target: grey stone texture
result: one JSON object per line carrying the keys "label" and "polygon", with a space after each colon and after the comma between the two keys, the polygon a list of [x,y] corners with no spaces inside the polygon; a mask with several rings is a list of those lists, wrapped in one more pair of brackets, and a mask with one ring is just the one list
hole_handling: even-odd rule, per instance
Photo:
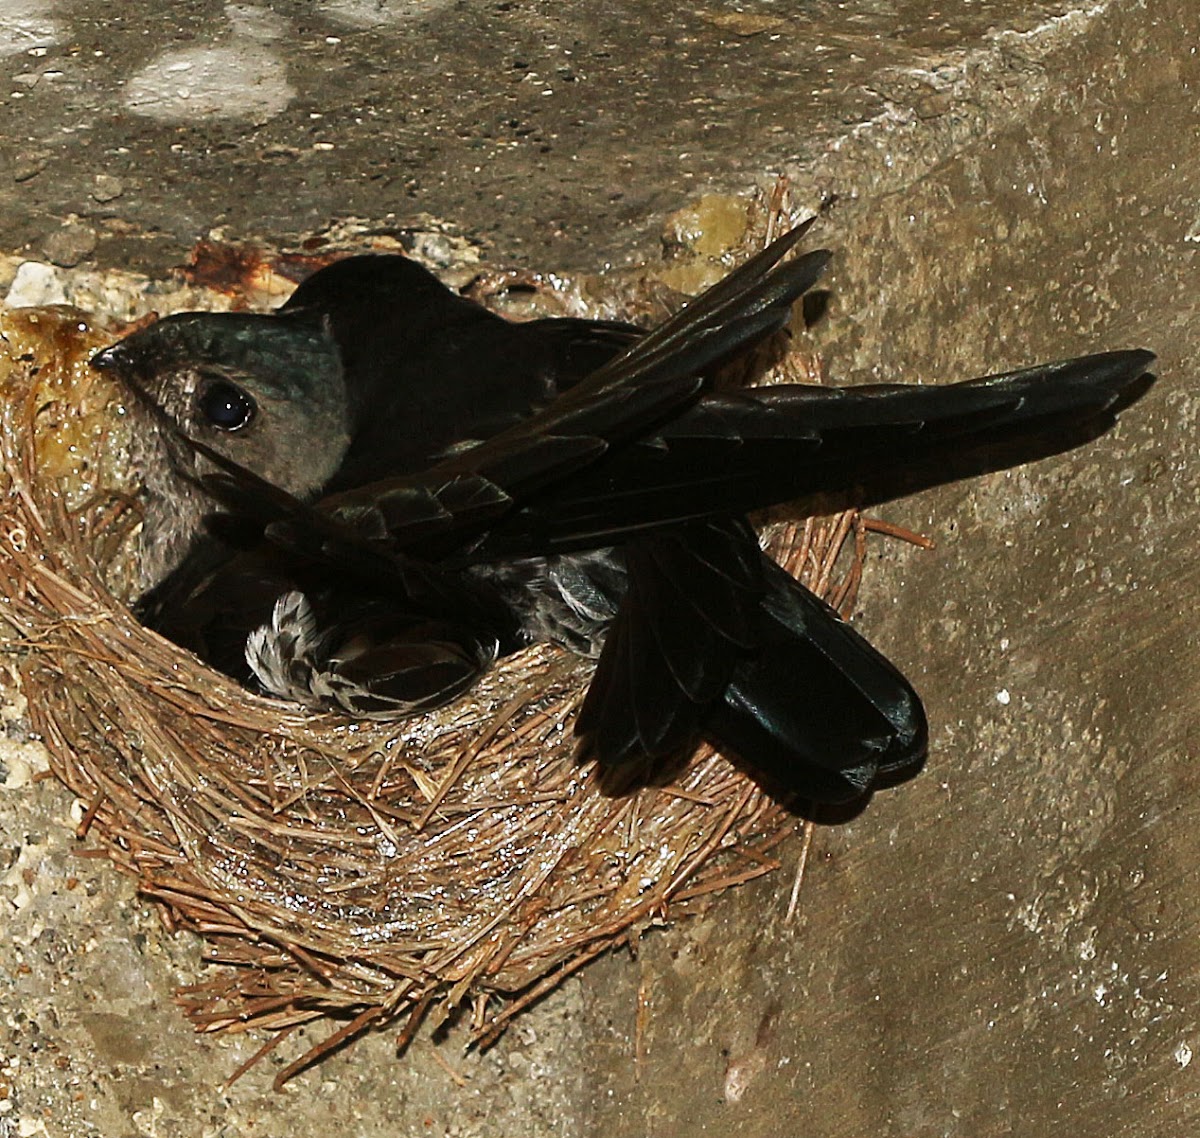
{"label": "grey stone texture", "polygon": [[4,0],[0,23],[0,253],[163,276],[206,233],[286,245],[349,217],[386,232],[439,219],[501,265],[575,272],[654,259],[663,218],[703,192],[748,195],[787,172],[797,202],[839,198],[820,234],[837,249],[830,309],[814,334],[834,380],[947,380],[1092,350],[1145,345],[1160,353],[1160,383],[1109,437],[1069,455],[880,507],[880,515],[935,538],[933,552],[876,542],[857,620],[924,692],[933,730],[929,767],[915,782],[880,794],[857,819],[816,828],[795,914],[787,919],[800,838],[783,850],[788,869],[720,899],[702,919],[646,936],[635,955],[603,958],[538,1006],[488,1053],[463,1056],[455,1040],[423,1037],[398,1061],[389,1035],[371,1037],[272,1095],[275,1054],[227,1090],[221,1084],[259,1041],[193,1035],[170,1002],[173,989],[201,975],[198,943],[168,935],[126,882],[74,838],[70,797],[50,780],[13,703],[0,765],[0,1135],[260,1135],[787,1136],[1183,1135],[1200,1120],[1200,918],[1196,917],[1198,652],[1193,624],[1197,398],[1192,373],[1200,212],[1200,9],[1190,0],[897,0],[689,3],[372,0],[246,4]]}

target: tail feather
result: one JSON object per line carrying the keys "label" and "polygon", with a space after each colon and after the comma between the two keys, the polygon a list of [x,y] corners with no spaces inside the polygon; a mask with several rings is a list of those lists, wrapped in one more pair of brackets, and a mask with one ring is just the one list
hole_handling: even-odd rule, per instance
{"label": "tail feather", "polygon": [[831,609],[778,567],[772,567],[763,610],[767,618],[759,651],[736,666],[722,702],[711,711],[705,732],[717,746],[730,751],[778,784],[809,800],[830,803],[847,802],[866,793],[879,776],[918,770],[926,755],[928,733],[924,710],[916,692],[895,667]]}
{"label": "tail feather", "polygon": [[608,767],[645,756],[667,757],[697,739],[703,717],[724,692],[737,661],[758,643],[764,560],[752,530],[743,520],[710,518],[632,543],[623,551],[628,581],[617,615],[607,632],[597,668],[576,721],[576,731],[585,741],[585,747]]}

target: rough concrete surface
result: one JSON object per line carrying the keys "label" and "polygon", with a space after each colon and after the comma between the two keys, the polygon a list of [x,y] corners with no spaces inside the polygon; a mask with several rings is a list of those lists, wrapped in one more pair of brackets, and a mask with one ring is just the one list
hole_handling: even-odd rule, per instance
{"label": "rough concrete surface", "polygon": [[[162,272],[210,229],[284,244],[350,215],[389,231],[440,217],[503,263],[572,270],[649,258],[662,217],[700,191],[747,192],[786,169],[800,202],[839,195],[821,238],[838,249],[830,310],[814,332],[835,378],[948,379],[1104,347],[1148,346],[1160,353],[1160,383],[1111,435],[1081,452],[880,508],[883,515],[935,538],[934,552],[875,546],[860,624],[919,685],[933,725],[930,768],[911,784],[880,794],[856,820],[817,828],[796,914],[788,922],[789,873],[726,896],[701,921],[646,937],[636,958],[605,958],[543,1003],[483,1057],[423,1037],[399,1063],[386,1036],[370,1039],[271,1096],[274,1056],[226,1091],[220,1084],[254,1046],[243,1038],[194,1038],[171,1005],[171,990],[200,974],[196,944],[167,936],[125,883],[72,839],[69,797],[34,774],[42,761],[12,715],[0,773],[0,1135],[148,1134],[793,1135],[1187,1134],[1200,1116],[1200,930],[1195,908],[1198,652],[1192,625],[1196,399],[1190,372],[1200,208],[1200,12],[1190,0],[940,3],[936,0],[689,5],[341,0],[321,5],[128,4],[0,2],[0,249],[43,260]],[[650,1012],[635,1056],[638,998]]]}

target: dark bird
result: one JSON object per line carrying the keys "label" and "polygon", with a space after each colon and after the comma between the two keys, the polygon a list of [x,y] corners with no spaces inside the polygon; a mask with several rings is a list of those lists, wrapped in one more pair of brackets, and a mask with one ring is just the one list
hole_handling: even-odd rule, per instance
{"label": "dark bird", "polygon": [[126,380],[149,423],[139,442],[147,496],[142,542],[142,619],[217,666],[286,699],[375,718],[425,711],[461,695],[498,656],[543,640],[598,659],[575,729],[602,765],[668,757],[706,737],[785,788],[816,801],[843,802],[924,761],[927,731],[920,699],[896,669],[830,609],[762,554],[744,514],[772,504],[839,494],[882,496],[1040,455],[1100,435],[1148,385],[1149,351],[1113,352],[942,387],[876,385],[841,388],[789,385],[723,392],[713,380],[721,366],[781,329],[830,258],[823,250],[784,260],[807,226],[785,235],[650,333],[624,325],[562,318],[512,324],[450,290],[405,257],[369,255],[341,260],[307,279],[280,310],[268,315],[184,313],[161,320],[100,353],[93,362]]}

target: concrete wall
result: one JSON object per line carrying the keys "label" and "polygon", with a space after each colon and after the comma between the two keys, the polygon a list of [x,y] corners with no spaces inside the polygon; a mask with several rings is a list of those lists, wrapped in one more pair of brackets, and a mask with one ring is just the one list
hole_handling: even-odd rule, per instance
{"label": "concrete wall", "polygon": [[284,245],[347,216],[384,229],[449,223],[499,264],[579,271],[652,258],[662,217],[701,191],[747,192],[788,171],[798,201],[840,196],[821,238],[838,248],[831,309],[815,334],[835,379],[951,379],[1099,348],[1145,346],[1160,353],[1160,383],[1113,434],[1084,451],[880,508],[883,516],[934,537],[935,552],[876,545],[863,594],[861,624],[920,686],[933,730],[929,770],[846,824],[817,828],[795,918],[788,922],[789,872],[723,897],[702,920],[646,937],[636,958],[606,958],[543,1003],[483,1057],[423,1038],[397,1064],[388,1037],[373,1037],[272,1097],[273,1057],[225,1093],[218,1085],[254,1047],[250,1040],[193,1037],[169,1002],[173,988],[198,976],[198,945],[169,937],[113,871],[77,857],[65,793],[27,777],[41,761],[12,720],[0,787],[0,1134],[174,1134],[750,1135],[1186,1134],[1199,1115],[1195,785],[1197,647],[1192,625],[1196,413],[1190,357],[1200,219],[1200,10],[1187,0],[1032,3],[747,3],[737,10],[661,3],[452,5],[431,0],[251,5],[111,5],[11,0],[0,8],[0,251],[51,261],[162,274],[210,229]]}

